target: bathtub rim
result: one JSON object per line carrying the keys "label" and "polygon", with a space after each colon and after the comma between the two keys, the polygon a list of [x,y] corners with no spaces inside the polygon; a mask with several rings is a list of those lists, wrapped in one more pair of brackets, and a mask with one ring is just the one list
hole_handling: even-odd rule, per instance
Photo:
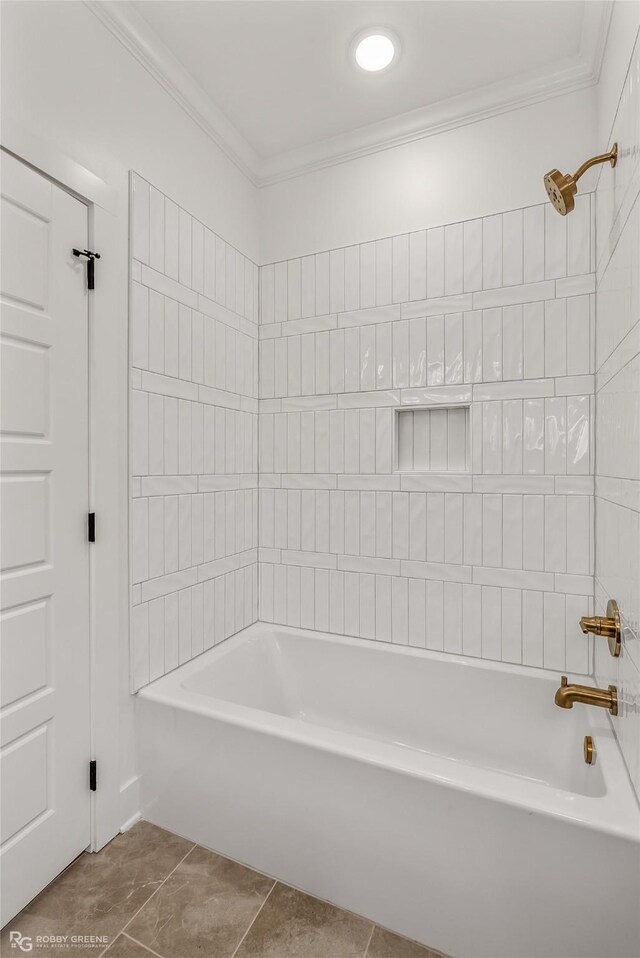
{"label": "bathtub rim", "polygon": [[[596,738],[598,759],[605,787],[605,795],[589,796],[498,770],[469,764],[453,759],[315,724],[253,707],[238,704],[184,688],[184,681],[247,642],[266,635],[304,636],[311,639],[442,662],[468,668],[558,682],[559,674],[553,671],[514,664],[487,661],[462,655],[267,623],[257,622],[140,689],[135,694],[140,702],[150,702],[329,753],[487,799],[632,841],[640,845],[640,810],[608,716],[595,709],[585,713],[585,729]],[[575,676],[582,683],[593,684],[592,677]]]}

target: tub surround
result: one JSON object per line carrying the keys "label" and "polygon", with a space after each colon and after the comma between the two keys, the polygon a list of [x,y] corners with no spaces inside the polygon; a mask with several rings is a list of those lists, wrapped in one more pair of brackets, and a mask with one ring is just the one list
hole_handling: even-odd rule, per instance
{"label": "tub surround", "polygon": [[131,174],[131,496],[132,557],[131,678],[133,691],[257,620],[258,267],[137,174]]}
{"label": "tub surround", "polygon": [[[584,193],[569,218],[560,217],[549,203],[273,264],[261,268],[260,355],[260,620],[588,675],[592,670],[591,640],[580,632],[578,620],[591,609],[593,592],[593,467],[591,441],[594,345],[595,235],[592,196]],[[415,452],[409,470],[405,446],[398,449],[398,410],[425,408],[438,413],[431,428],[426,416],[414,418]]]}
{"label": "tub surround", "polygon": [[[548,204],[274,264],[261,270],[136,174],[132,178],[132,686],[135,690],[257,619],[580,674],[590,673],[592,641],[580,632],[577,620],[593,611],[593,486],[591,437],[595,252],[592,195],[580,195],[571,218],[560,218]],[[400,429],[401,409],[416,412],[410,429]]]}

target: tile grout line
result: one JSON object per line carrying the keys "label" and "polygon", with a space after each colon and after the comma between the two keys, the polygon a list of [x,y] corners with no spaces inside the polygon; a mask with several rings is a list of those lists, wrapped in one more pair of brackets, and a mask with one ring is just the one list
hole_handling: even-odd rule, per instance
{"label": "tile grout line", "polygon": [[160,954],[152,949],[145,945],[137,939],[130,935],[124,932],[119,933],[141,947],[146,951],[153,955],[157,958],[164,958]]}
{"label": "tile grout line", "polygon": [[376,924],[372,923],[371,933],[370,933],[368,941],[363,954],[363,958],[367,958],[372,939],[376,928]]}
{"label": "tile grout line", "polygon": [[188,851],[165,877],[154,891],[136,911],[118,932],[114,937],[113,941],[101,952],[98,958],[102,958],[106,954],[113,943],[119,935],[124,933],[126,929],[146,905],[157,893],[163,886],[168,879],[185,860],[198,844],[194,842]]}
{"label": "tile grout line", "polygon": [[275,879],[270,889],[255,915],[249,924],[233,952],[230,958],[235,958],[240,948],[267,902],[271,894],[278,883]]}

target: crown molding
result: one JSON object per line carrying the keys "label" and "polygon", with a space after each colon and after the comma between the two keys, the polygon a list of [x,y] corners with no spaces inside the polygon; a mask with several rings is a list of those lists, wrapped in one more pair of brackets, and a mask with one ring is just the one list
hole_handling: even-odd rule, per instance
{"label": "crown molding", "polygon": [[85,4],[91,11],[204,132],[224,153],[254,185],[258,185],[258,175],[261,159],[242,135],[208,96],[202,88],[131,5],[123,0],[84,0]]}
{"label": "crown molding", "polygon": [[260,186],[269,185],[439,134],[549,99],[595,85],[599,78],[614,1],[598,2],[585,2],[579,55],[554,64],[553,70],[543,69],[483,87],[377,123],[304,147],[276,155],[264,161],[260,173]]}
{"label": "crown molding", "polygon": [[614,2],[585,2],[579,54],[554,65],[553,69],[542,69],[497,83],[306,146],[262,159],[132,6],[124,0],[83,0],[96,16],[255,186],[263,187],[442,133],[552,98],[592,86],[598,82]]}
{"label": "crown molding", "polygon": [[269,185],[443,133],[483,120],[593,85],[594,81],[591,71],[578,61],[567,65],[554,73],[501,82],[413,111],[295,150],[277,155],[265,161],[261,169],[260,185]]}

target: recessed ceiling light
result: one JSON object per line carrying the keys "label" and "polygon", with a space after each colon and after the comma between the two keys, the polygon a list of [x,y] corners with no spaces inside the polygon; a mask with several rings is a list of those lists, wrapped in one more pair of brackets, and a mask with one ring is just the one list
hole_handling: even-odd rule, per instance
{"label": "recessed ceiling light", "polygon": [[366,72],[380,72],[389,68],[397,58],[399,50],[399,42],[397,37],[389,30],[377,28],[371,28],[357,35],[352,44],[352,51],[356,64]]}

